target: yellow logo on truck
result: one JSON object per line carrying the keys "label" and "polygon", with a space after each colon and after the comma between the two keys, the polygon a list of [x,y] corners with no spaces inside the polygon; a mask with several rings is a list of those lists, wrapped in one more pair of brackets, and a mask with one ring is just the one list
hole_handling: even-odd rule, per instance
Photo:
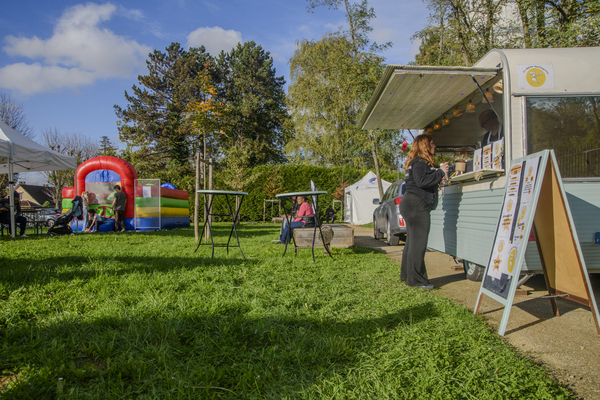
{"label": "yellow logo on truck", "polygon": [[534,87],[539,87],[543,85],[546,81],[546,76],[545,72],[538,68],[532,68],[527,71],[526,75],[526,79],[529,84]]}

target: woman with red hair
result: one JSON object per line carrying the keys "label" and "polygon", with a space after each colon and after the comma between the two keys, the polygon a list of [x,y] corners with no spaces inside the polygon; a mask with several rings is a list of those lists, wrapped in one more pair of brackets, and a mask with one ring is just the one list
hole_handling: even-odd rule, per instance
{"label": "woman with red hair", "polygon": [[448,163],[441,164],[439,169],[434,167],[433,155],[436,147],[430,136],[420,135],[414,139],[405,164],[405,178],[406,192],[400,203],[400,212],[406,223],[407,231],[405,246],[402,256],[401,273],[401,279],[406,281],[406,285],[431,290],[435,287],[429,283],[424,260],[430,228],[430,212],[437,207],[438,199],[438,187],[447,174],[449,168]]}

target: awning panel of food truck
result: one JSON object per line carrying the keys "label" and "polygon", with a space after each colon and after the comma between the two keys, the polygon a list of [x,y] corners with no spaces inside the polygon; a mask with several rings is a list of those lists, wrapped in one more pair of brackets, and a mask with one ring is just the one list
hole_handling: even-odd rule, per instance
{"label": "awning panel of food truck", "polygon": [[370,101],[361,118],[358,126],[362,129],[405,129],[424,128],[445,113],[449,113],[458,104],[466,104],[475,93],[480,93],[472,77],[473,76],[481,86],[485,85],[498,75],[501,70],[492,68],[396,65],[388,65]]}

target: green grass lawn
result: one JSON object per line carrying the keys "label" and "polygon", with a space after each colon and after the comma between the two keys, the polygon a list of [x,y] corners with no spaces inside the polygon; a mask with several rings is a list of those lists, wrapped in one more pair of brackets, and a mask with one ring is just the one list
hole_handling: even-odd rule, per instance
{"label": "green grass lawn", "polygon": [[[211,260],[209,246],[203,246],[194,255],[193,229],[147,233],[100,234],[54,237],[41,236],[15,240],[0,236],[0,397],[10,399],[324,399],[558,399],[575,397],[549,377],[544,368],[517,353],[468,310],[432,292],[406,287],[399,279],[399,267],[382,254],[363,249],[333,249],[333,261],[318,250],[315,264],[309,250],[290,252],[282,259],[283,246],[269,243],[280,233],[277,225],[241,225],[240,236],[247,262],[236,249],[217,248]],[[225,225],[216,224],[216,237],[228,235]]]}

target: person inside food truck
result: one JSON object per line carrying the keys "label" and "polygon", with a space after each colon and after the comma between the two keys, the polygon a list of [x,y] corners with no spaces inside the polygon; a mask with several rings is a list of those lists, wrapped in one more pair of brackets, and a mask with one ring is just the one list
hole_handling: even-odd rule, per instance
{"label": "person inside food truck", "polygon": [[503,132],[503,128],[498,120],[496,113],[490,109],[485,109],[479,116],[479,123],[482,128],[486,130],[482,143],[482,148],[490,144],[503,138],[504,136]]}

